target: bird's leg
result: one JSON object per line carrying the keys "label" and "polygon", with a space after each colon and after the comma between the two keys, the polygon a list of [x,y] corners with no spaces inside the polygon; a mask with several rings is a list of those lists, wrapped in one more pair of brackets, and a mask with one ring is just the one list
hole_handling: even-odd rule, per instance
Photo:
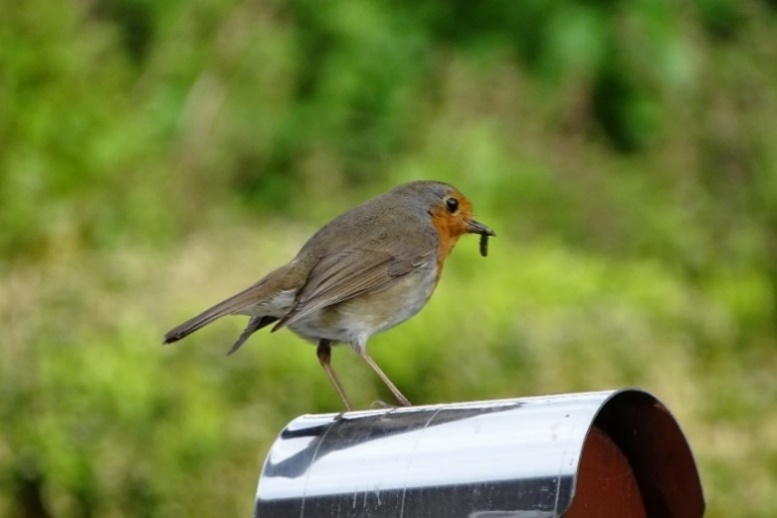
{"label": "bird's leg", "polygon": [[352,411],[352,407],[341,384],[340,383],[330,363],[331,357],[331,342],[328,340],[320,340],[317,347],[317,355],[320,363],[336,390],[348,411]]}
{"label": "bird's leg", "polygon": [[357,351],[360,355],[370,366],[391,391],[397,399],[401,406],[411,406],[411,403],[390,380],[387,375],[383,372],[370,356],[362,348],[358,348]]}

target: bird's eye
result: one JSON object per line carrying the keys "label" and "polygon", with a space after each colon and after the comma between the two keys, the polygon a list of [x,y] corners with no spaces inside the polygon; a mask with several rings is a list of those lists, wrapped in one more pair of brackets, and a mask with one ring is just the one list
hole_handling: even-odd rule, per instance
{"label": "bird's eye", "polygon": [[447,208],[450,213],[454,213],[458,210],[459,204],[458,200],[455,198],[451,197],[446,200],[446,204]]}

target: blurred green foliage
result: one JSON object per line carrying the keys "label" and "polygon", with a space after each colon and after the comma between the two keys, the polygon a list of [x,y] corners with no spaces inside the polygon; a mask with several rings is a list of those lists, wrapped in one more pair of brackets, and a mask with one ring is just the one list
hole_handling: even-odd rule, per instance
{"label": "blurred green foliage", "polygon": [[[763,0],[493,2],[346,0],[317,1],[117,0],[0,3],[0,481],[0,513],[6,516],[248,516],[261,461],[278,429],[299,413],[340,410],[310,347],[288,333],[260,334],[235,358],[222,357],[244,323],[230,318],[169,349],[156,346],[165,330],[288,260],[316,227],[353,204],[403,181],[429,177],[454,183],[473,200],[479,218],[498,230],[488,259],[478,258],[474,239],[461,242],[433,299],[419,317],[370,342],[375,358],[413,401],[418,403],[643,386],[667,403],[685,428],[701,469],[710,517],[777,515],[777,381],[777,66],[776,3]],[[356,356],[338,348],[334,362],[360,406],[389,395]]]}

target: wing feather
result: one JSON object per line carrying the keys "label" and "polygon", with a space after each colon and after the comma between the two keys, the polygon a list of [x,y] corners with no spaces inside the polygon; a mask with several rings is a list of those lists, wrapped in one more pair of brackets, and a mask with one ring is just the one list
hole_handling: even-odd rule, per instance
{"label": "wing feather", "polygon": [[436,248],[432,247],[421,254],[417,254],[413,257],[397,257],[388,251],[363,248],[353,248],[337,254],[332,254],[321,259],[313,268],[306,284],[300,291],[293,307],[274,327],[274,331],[292,323],[322,308],[348,300],[366,293],[380,291],[389,287],[400,278],[427,262],[421,259],[430,256]]}

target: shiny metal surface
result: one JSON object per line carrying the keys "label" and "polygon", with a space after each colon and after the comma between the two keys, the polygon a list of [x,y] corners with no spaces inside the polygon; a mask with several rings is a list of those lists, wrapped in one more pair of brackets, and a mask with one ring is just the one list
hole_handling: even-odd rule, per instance
{"label": "shiny metal surface", "polygon": [[639,391],[627,390],[454,404],[411,407],[337,414],[301,416],[290,423],[281,433],[269,452],[259,482],[256,498],[255,516],[266,518],[388,517],[545,518],[561,516],[570,506],[575,490],[576,473],[586,436],[596,416],[612,399],[630,394],[656,401],[651,395]]}

